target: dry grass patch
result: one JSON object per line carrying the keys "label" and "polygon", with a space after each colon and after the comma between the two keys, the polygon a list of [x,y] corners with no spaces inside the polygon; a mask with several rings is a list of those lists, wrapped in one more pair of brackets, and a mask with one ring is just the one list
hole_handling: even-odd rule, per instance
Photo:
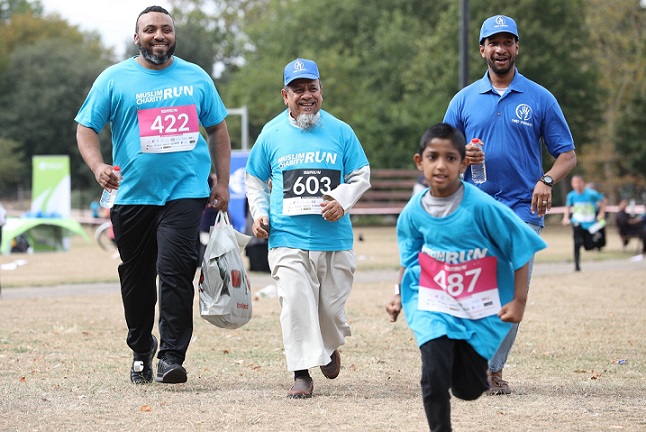
{"label": "dry grass patch", "polygon": [[[194,336],[185,365],[190,375],[187,384],[132,386],[127,379],[131,356],[125,342],[126,331],[118,288],[106,294],[1,299],[0,306],[0,431],[190,430],[273,431],[417,431],[427,429],[419,388],[419,355],[412,334],[404,322],[389,324],[384,308],[397,274],[397,249],[393,228],[356,228],[365,238],[356,245],[360,271],[346,311],[354,334],[341,350],[343,367],[338,380],[326,380],[318,370],[312,370],[316,396],[310,400],[291,400],[284,397],[292,379],[285,367],[279,323],[280,308],[276,299],[254,301],[254,317],[248,325],[235,331],[217,329],[196,315]],[[571,238],[564,228],[554,240],[547,229],[545,236],[555,257],[539,256],[526,316],[504,374],[515,392],[511,396],[483,397],[472,403],[453,399],[453,419],[455,431],[637,431],[646,430],[646,342],[643,330],[646,326],[646,285],[644,278],[646,262],[620,266],[593,259],[607,252],[584,254],[583,273],[571,272]],[[5,280],[19,287],[18,271],[28,270],[34,280],[60,283],[39,273],[54,260],[56,268],[72,262],[66,282],[84,279],[76,272],[103,274],[104,267],[116,274],[116,262],[92,245],[74,244],[70,253],[32,255],[28,264],[13,272],[2,272],[3,292],[19,288],[6,288]],[[624,261],[632,254],[613,243],[608,248]],[[267,275],[251,274],[255,290],[264,287]],[[553,244],[561,240],[564,246],[557,249]],[[1,257],[3,264],[16,257]]]}

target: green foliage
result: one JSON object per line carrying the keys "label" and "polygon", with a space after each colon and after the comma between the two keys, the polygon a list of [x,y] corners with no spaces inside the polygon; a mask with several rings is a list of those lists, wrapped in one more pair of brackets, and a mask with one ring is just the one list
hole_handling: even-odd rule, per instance
{"label": "green foliage", "polygon": [[[177,55],[212,71],[213,64],[225,69],[215,82],[228,108],[248,105],[250,118],[250,139],[252,144],[265,123],[285,109],[280,93],[284,65],[296,57],[312,58],[319,64],[323,82],[324,108],[355,128],[374,168],[410,167],[419,136],[431,124],[441,120],[451,98],[458,90],[460,15],[460,1],[445,0],[171,0],[178,36]],[[487,68],[478,51],[478,34],[483,19],[500,12],[516,18],[520,32],[520,53],[517,59],[519,72],[549,89],[559,101],[571,127],[579,155],[599,154],[589,165],[602,168],[605,178],[594,178],[601,183],[617,177],[607,166],[617,166],[619,174],[627,173],[644,181],[646,160],[638,143],[644,132],[638,117],[643,113],[646,90],[646,34],[643,30],[646,11],[639,9],[637,0],[490,0],[486,2],[470,1],[469,51],[470,81],[478,80]],[[25,183],[30,183],[31,155],[61,153],[72,155],[72,182],[95,185],[90,173],[81,161],[75,143],[73,119],[97,74],[113,61],[101,47],[99,35],[84,33],[56,15],[43,17],[40,1],[0,0],[0,102],[4,108],[0,113],[0,137],[18,143],[24,168],[20,172]],[[235,115],[229,121],[233,147],[239,147],[240,125]],[[137,55],[137,48],[131,44],[128,54]],[[596,150],[599,143],[609,146],[603,151]],[[110,161],[109,146],[105,146],[105,158]],[[101,142],[109,143],[107,130]],[[0,153],[3,163],[7,154]]]}
{"label": "green foliage", "polygon": [[11,189],[20,182],[20,174],[24,171],[25,167],[22,156],[23,152],[19,143],[13,140],[4,138],[0,138],[0,190],[7,190]]}
{"label": "green foliage", "polygon": [[[252,48],[245,56],[245,64],[231,76],[222,93],[229,105],[247,104],[250,108],[252,141],[265,122],[284,109],[279,93],[283,66],[297,56],[314,59],[319,65],[323,80],[324,108],[353,126],[364,146],[373,167],[410,167],[419,136],[430,125],[442,120],[449,101],[458,90],[460,2],[446,0],[428,1],[393,0],[388,2],[352,0],[307,1],[299,0],[270,0],[262,3],[263,13],[248,21],[244,29]],[[584,49],[587,32],[580,9],[582,1],[563,2],[556,0],[537,2],[533,0],[471,2],[470,50],[471,80],[479,79],[487,68],[478,51],[478,35],[482,21],[493,14],[504,13],[517,18],[521,33],[521,54],[518,59],[520,72],[550,89],[561,102],[578,145],[585,145],[589,133],[600,117],[595,69],[586,60]]]}
{"label": "green foliage", "polygon": [[[584,7],[584,0],[574,0],[566,2],[558,0],[545,0],[540,2],[533,0],[494,0],[485,4],[478,2],[472,2],[471,14],[472,20],[471,39],[477,41],[482,21],[495,14],[504,14],[514,18],[519,28],[519,54],[516,61],[520,73],[548,89],[558,100],[570,127],[578,153],[596,139],[595,134],[602,119],[603,107],[602,101],[603,93],[599,88],[599,73],[592,60],[593,51],[588,42],[590,38],[589,28],[581,11]],[[480,78],[487,67],[480,57],[472,66],[472,78]],[[553,157],[545,152],[544,166],[549,167],[553,162]],[[474,69],[478,70],[478,77],[473,76]],[[568,190],[562,189],[563,197]]]}
{"label": "green foliage", "polygon": [[74,118],[95,78],[106,66],[106,62],[92,47],[62,39],[49,39],[36,44],[23,46],[15,50],[10,57],[8,69],[0,81],[0,106],[12,108],[0,111],[0,136],[19,142],[24,150],[23,162],[28,169],[23,170],[22,177],[23,184],[29,184],[31,180],[31,156],[41,154],[66,154],[70,156],[73,183],[78,182],[86,185],[89,180],[94,181],[93,177],[84,165],[77,150],[75,137],[76,125]]}
{"label": "green foliage", "polygon": [[617,137],[616,147],[617,153],[623,156],[618,159],[618,171],[625,175],[636,176],[643,176],[646,171],[646,124],[643,118],[646,111],[646,89],[641,92],[635,93],[629,102],[622,116],[618,122],[615,136]]}
{"label": "green foliage", "polygon": [[208,30],[208,26],[209,18],[200,11],[193,11],[185,16],[185,22],[176,22],[176,45],[177,43],[176,55],[187,61],[197,64],[210,74],[213,75],[213,67],[215,62],[218,39],[216,34]]}
{"label": "green foliage", "polygon": [[38,0],[0,0],[0,23],[5,23],[11,20],[12,16],[16,14],[31,14],[35,16],[40,16],[42,13],[42,3]]}

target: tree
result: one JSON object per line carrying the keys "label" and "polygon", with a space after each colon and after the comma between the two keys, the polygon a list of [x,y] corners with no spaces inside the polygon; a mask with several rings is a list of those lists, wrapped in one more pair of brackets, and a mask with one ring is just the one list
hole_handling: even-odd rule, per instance
{"label": "tree", "polygon": [[646,184],[645,180],[646,174],[646,125],[643,120],[643,116],[646,111],[646,89],[634,94],[617,122],[615,140],[616,153],[620,155],[617,159],[617,172],[622,173],[622,176],[639,189],[643,190],[646,189]]}
{"label": "tree", "polygon": [[0,58],[4,58],[12,53],[17,47],[32,44],[41,40],[57,38],[63,39],[73,43],[79,43],[85,40],[84,34],[75,26],[71,26],[64,20],[56,15],[46,18],[42,18],[30,11],[23,13],[13,13],[8,21],[0,22],[0,28],[3,39],[3,43],[0,46]]}
{"label": "tree", "polygon": [[23,157],[23,152],[20,144],[16,141],[4,138],[0,138],[0,191],[10,190],[19,183],[21,178],[20,174],[25,168]]}
{"label": "tree", "polygon": [[23,164],[30,168],[23,171],[21,180],[25,184],[31,184],[31,156],[38,154],[70,154],[73,183],[86,184],[90,181],[94,181],[92,174],[84,166],[76,147],[74,118],[95,78],[108,64],[105,53],[97,52],[93,47],[59,38],[47,40],[15,49],[10,58],[8,69],[0,81],[0,105],[11,109],[0,110],[0,136],[20,143],[24,151]]}
{"label": "tree", "polygon": [[617,202],[616,191],[628,185],[640,185],[644,187],[646,176],[646,161],[639,146],[640,138],[644,136],[643,124],[638,119],[643,113],[643,99],[646,92],[646,35],[644,23],[646,19],[646,10],[639,7],[637,0],[585,0],[586,21],[589,28],[595,29],[590,35],[589,43],[591,60],[600,74],[600,91],[603,96],[600,104],[603,108],[603,119],[594,130],[595,134],[594,144],[580,156],[589,172],[597,176],[595,180],[604,184],[610,193],[610,202]]}
{"label": "tree", "polygon": [[0,0],[0,23],[4,23],[9,22],[14,14],[31,14],[35,16],[41,16],[43,11],[41,2],[38,0],[28,1],[30,0]]}
{"label": "tree", "polygon": [[[174,20],[176,33],[176,48],[175,55],[187,61],[197,64],[209,73],[213,74],[214,63],[221,60],[220,47],[225,39],[215,19],[204,12],[202,8],[203,0],[194,0],[185,2],[169,11]],[[126,57],[139,55],[139,48],[131,42],[128,42],[126,48]]]}
{"label": "tree", "polygon": [[[458,90],[459,50],[459,17],[458,2],[449,0],[426,1],[420,0],[365,1],[357,0],[328,0],[322,8],[320,2],[299,0],[269,0],[261,2],[261,9],[247,11],[244,30],[249,42],[244,64],[230,75],[223,92],[228,103],[249,105],[253,137],[268,120],[284,108],[279,93],[283,66],[297,56],[313,58],[319,64],[323,80],[324,108],[352,125],[365,147],[373,167],[411,167],[413,154],[422,132],[431,124],[441,120],[450,100]],[[584,45],[588,33],[580,9],[581,1],[564,2],[549,0],[539,3],[533,0],[472,2],[471,31],[472,80],[480,78],[486,69],[477,47],[480,25],[485,18],[499,12],[520,17],[522,55],[518,59],[522,73],[549,88],[561,102],[578,144],[584,146],[598,117],[595,70],[580,49]]]}

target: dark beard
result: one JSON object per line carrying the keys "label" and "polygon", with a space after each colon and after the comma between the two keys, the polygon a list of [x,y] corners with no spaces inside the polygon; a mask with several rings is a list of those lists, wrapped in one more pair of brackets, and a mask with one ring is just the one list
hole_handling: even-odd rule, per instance
{"label": "dark beard", "polygon": [[502,69],[496,66],[495,62],[493,61],[487,60],[488,64],[491,70],[497,75],[503,76],[508,74],[514,67],[515,66],[515,62],[511,62],[507,68]]}
{"label": "dark beard", "polygon": [[154,64],[159,65],[165,64],[173,55],[175,51],[176,43],[171,46],[166,54],[162,56],[156,55],[150,50],[144,47],[139,42],[138,46],[141,54],[144,59]]}

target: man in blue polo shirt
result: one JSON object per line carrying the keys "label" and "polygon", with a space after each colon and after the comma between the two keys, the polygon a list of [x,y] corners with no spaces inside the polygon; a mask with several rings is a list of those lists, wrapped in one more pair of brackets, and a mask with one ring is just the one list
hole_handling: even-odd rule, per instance
{"label": "man in blue polo shirt", "polygon": [[[461,90],[451,101],[443,120],[461,131],[468,140],[479,138],[485,146],[467,145],[467,164],[479,164],[486,160],[487,181],[476,186],[508,206],[524,221],[539,234],[543,226],[543,217],[552,206],[552,186],[564,178],[577,165],[573,139],[562,111],[555,97],[545,88],[521,75],[515,67],[515,60],[519,50],[519,33],[514,20],[501,14],[486,19],[481,28],[479,42],[481,55],[487,64],[487,71],[482,78]],[[514,341],[518,328],[516,323],[489,364],[490,394],[510,394],[509,386],[502,378],[502,371]],[[549,170],[543,171],[542,158],[543,144],[555,161]],[[472,184],[471,171],[467,168],[464,179]],[[530,262],[530,281],[533,264],[533,258]]]}

